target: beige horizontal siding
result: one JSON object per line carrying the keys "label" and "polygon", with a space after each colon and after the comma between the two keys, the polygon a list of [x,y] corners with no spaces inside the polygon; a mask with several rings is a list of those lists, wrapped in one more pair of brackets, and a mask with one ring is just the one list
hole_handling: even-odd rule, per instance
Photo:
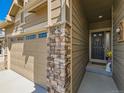
{"label": "beige horizontal siding", "polygon": [[56,23],[61,21],[61,11],[62,13],[61,8],[61,2],[63,1],[59,0],[52,0],[51,3],[51,14],[52,24]]}
{"label": "beige horizontal siding", "polygon": [[124,19],[124,11],[123,13],[124,7],[124,0],[114,0],[114,16],[113,14],[114,18],[114,32],[113,30],[114,37],[113,42],[114,40],[113,49],[114,47],[113,52],[114,61],[113,64],[113,69],[114,77],[113,75],[115,82],[116,80],[117,85],[120,90],[124,90],[124,44],[123,42],[119,43],[117,41],[117,37],[116,30],[117,26],[122,19]]}
{"label": "beige horizontal siding", "polygon": [[89,54],[88,50],[88,46],[89,42],[88,44],[89,40],[88,42],[89,35],[87,34],[89,33],[87,29],[87,25],[85,17],[83,14],[83,10],[79,1],[80,0],[74,1],[76,0],[73,0],[72,15],[72,91],[73,93],[77,93],[77,91],[80,85],[82,79],[85,72],[85,68],[88,61],[88,54]]}

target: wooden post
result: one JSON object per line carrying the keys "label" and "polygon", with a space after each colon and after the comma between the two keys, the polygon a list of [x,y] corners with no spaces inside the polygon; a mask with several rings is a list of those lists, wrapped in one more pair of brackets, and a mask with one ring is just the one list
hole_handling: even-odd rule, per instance
{"label": "wooden post", "polygon": [[48,0],[48,26],[51,26],[51,0]]}

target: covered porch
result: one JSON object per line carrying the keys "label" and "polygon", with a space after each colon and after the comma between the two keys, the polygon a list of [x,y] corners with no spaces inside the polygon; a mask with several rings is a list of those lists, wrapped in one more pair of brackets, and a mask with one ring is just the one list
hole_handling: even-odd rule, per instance
{"label": "covered porch", "polygon": [[[119,86],[117,82],[121,81],[116,79],[120,77],[123,78],[121,75],[117,76],[117,72],[120,73],[119,74],[123,72],[122,68],[120,68],[122,72],[117,71],[117,65],[118,64],[114,64],[118,61],[114,58],[118,55],[114,55],[116,50],[118,48],[114,46],[114,42],[116,42],[116,40],[113,36],[117,37],[116,29],[113,29],[113,25],[115,20],[117,20],[116,18],[113,20],[114,15],[112,14],[114,13],[113,8],[113,1],[111,0],[85,0],[71,0],[73,1],[72,10],[72,15],[73,15],[72,19],[73,27],[72,26],[73,30],[72,32],[73,36],[72,43],[73,41],[72,48],[73,48],[72,55],[73,58],[72,63],[72,71],[73,69],[72,76],[72,92],[75,93],[78,91],[77,93],[115,93],[124,92],[123,90],[121,91]],[[112,58],[108,61],[111,61],[111,71],[110,73],[106,72],[107,59],[106,56],[108,50],[112,52]],[[88,47],[89,49],[86,48]]]}

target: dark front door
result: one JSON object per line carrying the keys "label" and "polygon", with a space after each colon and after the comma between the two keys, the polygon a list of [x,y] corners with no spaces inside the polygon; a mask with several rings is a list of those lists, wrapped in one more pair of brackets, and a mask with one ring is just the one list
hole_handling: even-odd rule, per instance
{"label": "dark front door", "polygon": [[99,59],[104,60],[104,32],[96,32],[91,34],[92,36],[91,37],[91,41],[92,45],[91,43],[91,51],[92,49],[91,53],[92,51],[91,55],[92,59]]}

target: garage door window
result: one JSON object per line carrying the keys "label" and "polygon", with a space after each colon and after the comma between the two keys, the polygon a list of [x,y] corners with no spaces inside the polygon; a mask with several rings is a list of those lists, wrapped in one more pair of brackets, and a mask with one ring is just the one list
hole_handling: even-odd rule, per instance
{"label": "garage door window", "polygon": [[43,32],[41,33],[40,33],[38,37],[41,38],[46,38],[47,36],[47,32]]}
{"label": "garage door window", "polygon": [[36,38],[36,35],[34,34],[32,35],[26,36],[26,40],[31,40]]}

